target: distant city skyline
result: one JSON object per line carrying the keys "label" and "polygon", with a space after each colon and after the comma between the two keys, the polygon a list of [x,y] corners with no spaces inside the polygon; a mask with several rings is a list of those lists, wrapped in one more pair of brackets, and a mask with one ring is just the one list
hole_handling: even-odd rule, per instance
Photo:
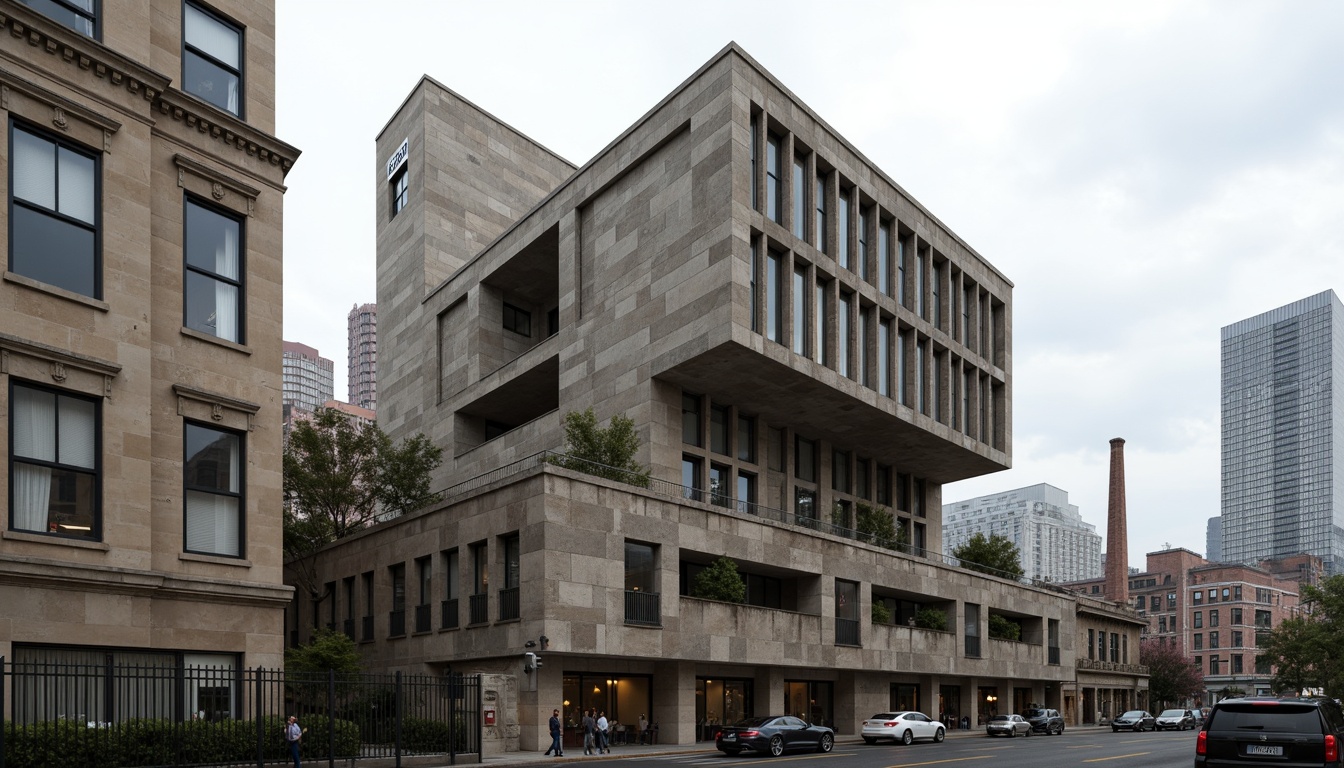
{"label": "distant city skyline", "polygon": [[1060,583],[1096,578],[1101,574],[1101,538],[1093,525],[1083,520],[1076,505],[1070,504],[1067,491],[1043,483],[1023,488],[943,504],[943,552],[949,552],[978,532],[987,536],[997,534],[1012,540],[1018,548],[1025,576]]}

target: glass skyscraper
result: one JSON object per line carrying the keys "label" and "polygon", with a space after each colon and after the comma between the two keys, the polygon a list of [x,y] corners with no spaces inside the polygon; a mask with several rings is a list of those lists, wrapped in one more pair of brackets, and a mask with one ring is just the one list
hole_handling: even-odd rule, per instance
{"label": "glass skyscraper", "polygon": [[1306,552],[1322,557],[1329,573],[1344,573],[1344,485],[1341,467],[1344,452],[1344,305],[1331,290],[1222,328],[1221,335],[1222,378],[1221,503],[1222,559],[1227,562],[1252,562]]}

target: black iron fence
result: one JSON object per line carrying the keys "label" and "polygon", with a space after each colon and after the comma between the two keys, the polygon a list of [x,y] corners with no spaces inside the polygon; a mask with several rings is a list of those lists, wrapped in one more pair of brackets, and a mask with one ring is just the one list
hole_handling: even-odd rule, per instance
{"label": "black iron fence", "polygon": [[294,674],[277,670],[110,664],[65,664],[9,662],[0,657],[0,768],[108,768],[275,765],[290,759],[284,733],[287,715],[294,715],[305,732],[301,742],[301,759],[331,765],[375,758],[392,758],[400,766],[402,756],[435,755],[448,764],[480,762],[481,688],[478,676]]}
{"label": "black iron fence", "polygon": [[661,626],[660,594],[634,590],[625,590],[625,623],[652,626]]}
{"label": "black iron fence", "polygon": [[837,645],[857,646],[861,645],[860,638],[860,622],[857,620],[836,617],[835,622],[835,641]]}
{"label": "black iron fence", "polygon": [[512,587],[499,590],[499,604],[498,608],[500,621],[512,620],[520,617],[520,587]]}

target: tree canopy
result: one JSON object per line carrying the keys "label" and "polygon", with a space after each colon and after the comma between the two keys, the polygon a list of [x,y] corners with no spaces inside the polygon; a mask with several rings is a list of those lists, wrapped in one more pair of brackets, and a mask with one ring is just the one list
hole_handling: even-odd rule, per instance
{"label": "tree canopy", "polygon": [[736,562],[724,555],[719,558],[699,573],[692,582],[690,593],[693,597],[737,603],[742,603],[746,600],[745,583],[738,571]]}
{"label": "tree canopy", "polygon": [[1327,579],[1318,586],[1303,584],[1300,590],[1300,615],[1283,621],[1269,632],[1259,633],[1257,639],[1257,663],[1269,663],[1273,669],[1272,684],[1280,691],[1303,691],[1309,689],[1319,689],[1332,698],[1344,695],[1344,660],[1338,650],[1344,646],[1344,573]]}
{"label": "tree canopy", "polygon": [[361,659],[355,644],[347,635],[324,627],[315,631],[308,643],[285,649],[285,668],[287,672],[317,673],[332,670],[338,673],[357,673],[361,671]]}
{"label": "tree canopy", "polygon": [[403,514],[439,501],[441,494],[430,491],[431,474],[442,462],[442,451],[421,434],[394,443],[375,423],[356,425],[339,410],[321,408],[309,419],[295,421],[283,454],[284,518],[284,549],[286,558],[297,564],[301,584],[314,593],[313,575],[307,572],[304,560],[323,546],[372,524],[380,514]]}
{"label": "tree canopy", "polygon": [[593,409],[589,408],[581,412],[571,411],[564,416],[565,444],[565,455],[550,457],[551,463],[573,470],[644,487],[649,486],[650,470],[635,460],[640,444],[632,419],[620,414],[613,416],[606,428],[599,427]]}
{"label": "tree canopy", "polygon": [[908,533],[904,527],[897,527],[893,516],[890,510],[860,501],[855,506],[856,513],[855,530],[859,541],[872,543],[885,548],[909,552]]}
{"label": "tree canopy", "polygon": [[1192,659],[1184,655],[1178,645],[1162,643],[1158,638],[1142,640],[1139,650],[1140,663],[1147,666],[1149,671],[1149,697],[1156,711],[1180,704],[1197,695],[1203,690],[1203,678],[1201,672]]}
{"label": "tree canopy", "polygon": [[996,533],[987,537],[982,533],[977,532],[953,550],[950,554],[959,560],[962,567],[988,574],[1008,578],[1019,579],[1025,574],[1021,564],[1019,552],[1015,544],[1008,538]]}

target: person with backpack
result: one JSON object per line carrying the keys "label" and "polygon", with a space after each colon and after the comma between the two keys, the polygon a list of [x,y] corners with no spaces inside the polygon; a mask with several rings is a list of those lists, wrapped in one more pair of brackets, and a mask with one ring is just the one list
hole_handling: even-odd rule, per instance
{"label": "person with backpack", "polygon": [[284,735],[293,763],[294,768],[301,768],[300,755],[300,741],[306,729],[301,728],[297,721],[297,716],[291,715],[288,719]]}

